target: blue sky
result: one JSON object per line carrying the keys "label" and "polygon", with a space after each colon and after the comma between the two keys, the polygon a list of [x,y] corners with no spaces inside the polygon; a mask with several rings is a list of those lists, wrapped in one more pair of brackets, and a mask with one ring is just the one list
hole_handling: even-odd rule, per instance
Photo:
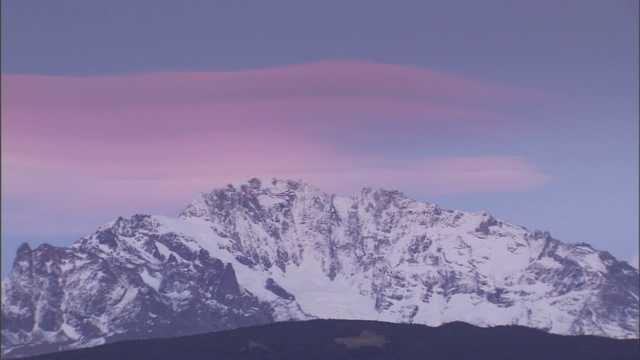
{"label": "blue sky", "polygon": [[535,229],[548,230],[556,238],[568,242],[587,242],[626,261],[638,253],[638,138],[638,1],[270,1],[2,1],[2,271],[5,276],[20,242],[68,244],[118,216],[142,213],[177,215],[196,194],[241,177],[272,176],[303,178],[323,189],[347,195],[366,185],[398,188],[416,199],[466,211],[487,211],[504,220]]}

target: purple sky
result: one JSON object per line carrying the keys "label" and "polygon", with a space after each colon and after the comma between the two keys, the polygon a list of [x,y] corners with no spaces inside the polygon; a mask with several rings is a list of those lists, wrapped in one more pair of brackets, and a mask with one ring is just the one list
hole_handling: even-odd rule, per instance
{"label": "purple sky", "polygon": [[233,1],[53,1],[2,0],[2,273],[6,276],[19,243],[67,245],[118,216],[146,213],[175,216],[199,193],[232,181],[258,176],[303,179],[327,191],[349,196],[365,186],[400,189],[415,199],[467,211],[487,211],[504,220],[533,229],[549,230],[554,237],[567,242],[587,242],[626,261],[638,254],[638,138],[638,1],[629,1],[355,1]]}

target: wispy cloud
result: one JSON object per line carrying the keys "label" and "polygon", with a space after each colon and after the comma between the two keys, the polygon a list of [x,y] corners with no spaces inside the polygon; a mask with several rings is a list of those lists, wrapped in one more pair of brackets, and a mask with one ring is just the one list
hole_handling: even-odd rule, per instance
{"label": "wispy cloud", "polygon": [[210,73],[168,73],[107,77],[62,77],[19,75],[2,75],[3,86],[6,90],[2,101],[10,120],[3,127],[7,130],[75,138],[80,136],[102,139],[129,139],[137,141],[165,136],[173,136],[195,132],[253,128],[291,132],[315,136],[318,132],[325,136],[337,131],[356,132],[364,128],[374,137],[381,134],[422,132],[426,135],[445,132],[477,131],[506,118],[499,110],[512,103],[544,98],[541,93],[480,82],[416,67],[349,62],[325,62],[262,70]]}
{"label": "wispy cloud", "polygon": [[[477,136],[500,129],[512,119],[500,109],[515,103],[529,103],[547,96],[538,92],[485,83],[422,68],[353,62],[324,62],[271,69],[218,73],[164,73],[108,77],[64,77],[3,75],[2,122],[3,191],[13,204],[25,203],[36,204],[29,211],[55,206],[89,212],[100,209],[148,209],[159,204],[159,196],[178,207],[196,193],[238,178],[269,176],[302,178],[328,190],[347,195],[364,185],[407,189],[428,189],[428,194],[519,191],[530,190],[542,185],[550,179],[524,157],[471,154],[476,156],[429,156],[401,159],[384,155],[387,150],[413,143],[450,139],[471,134]],[[360,146],[375,148],[375,152],[361,152]],[[19,212],[19,205],[9,210]]]}
{"label": "wispy cloud", "polygon": [[120,76],[82,77],[68,77],[25,75],[3,75],[3,83],[13,91],[4,97],[3,101],[12,106],[60,108],[135,107],[165,104],[204,104],[313,97],[341,97],[350,96],[423,102],[481,104],[528,100],[547,97],[540,92],[485,83],[428,69],[408,66],[355,62],[333,61],[257,70],[229,72],[178,72]]}

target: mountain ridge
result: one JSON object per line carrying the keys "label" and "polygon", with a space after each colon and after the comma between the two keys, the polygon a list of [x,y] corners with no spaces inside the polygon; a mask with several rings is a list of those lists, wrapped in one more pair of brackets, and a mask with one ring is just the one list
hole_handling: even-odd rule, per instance
{"label": "mountain ridge", "polygon": [[142,215],[116,219],[68,247],[57,248],[47,244],[33,250],[27,245],[19,248],[12,272],[2,283],[2,351],[39,344],[57,344],[66,347],[95,345],[113,336],[137,338],[183,335],[273,322],[322,318],[362,319],[435,325],[461,320],[480,326],[518,324],[562,334],[589,334],[621,338],[638,338],[638,270],[586,244],[566,244],[552,238],[547,232],[534,231],[496,219],[486,212],[476,213],[440,209],[437,205],[413,201],[398,191],[363,189],[360,193],[347,198],[325,193],[303,182],[273,179],[267,181],[253,178],[245,183],[231,184],[197,196],[176,218]]}

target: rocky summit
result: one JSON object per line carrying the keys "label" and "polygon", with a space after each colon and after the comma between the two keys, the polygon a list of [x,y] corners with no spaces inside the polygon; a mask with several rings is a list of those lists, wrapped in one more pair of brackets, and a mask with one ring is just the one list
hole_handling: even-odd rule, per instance
{"label": "rocky summit", "polygon": [[229,185],[200,195],[176,218],[146,215],[121,217],[65,248],[44,244],[33,250],[25,243],[19,248],[11,274],[2,280],[2,351],[5,356],[21,356],[96,345],[121,340],[180,336],[276,322],[321,318],[371,320],[432,325],[461,321],[479,326],[519,325],[567,335],[593,335],[615,338],[639,338],[639,270],[583,243],[568,244],[552,238],[547,232],[534,231],[493,218],[490,214],[439,209],[438,205],[415,201],[396,191],[366,189],[349,198],[327,194],[301,181],[251,179],[245,183]]}

